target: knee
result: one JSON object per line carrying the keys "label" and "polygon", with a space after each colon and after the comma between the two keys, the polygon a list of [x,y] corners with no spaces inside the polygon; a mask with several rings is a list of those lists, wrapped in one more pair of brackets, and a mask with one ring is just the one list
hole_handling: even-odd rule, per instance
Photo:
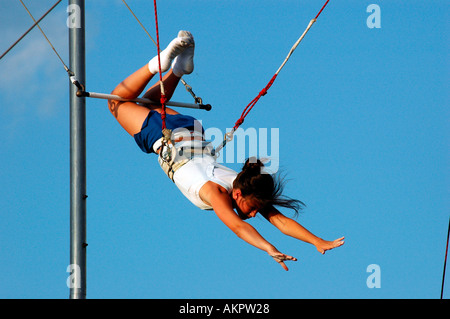
{"label": "knee", "polygon": [[[117,117],[118,109],[120,105],[120,102],[116,100],[108,100],[108,108],[111,113],[116,117]],[[113,93],[114,92],[110,93],[113,94]]]}

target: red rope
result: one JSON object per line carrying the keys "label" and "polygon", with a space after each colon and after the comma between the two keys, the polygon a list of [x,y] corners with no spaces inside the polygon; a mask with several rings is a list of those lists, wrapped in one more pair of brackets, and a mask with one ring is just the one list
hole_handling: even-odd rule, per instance
{"label": "red rope", "polygon": [[329,1],[330,0],[327,0],[325,4],[323,6],[319,12],[316,16],[315,19],[317,19],[327,5]]}
{"label": "red rope", "polygon": [[[158,22],[157,5],[156,0],[154,0],[155,23],[156,27],[157,45],[158,62],[159,70],[159,74],[161,86],[161,89],[163,88],[162,81],[161,63],[160,56],[160,50],[159,31]],[[161,112],[162,126],[163,131],[166,127],[165,118],[166,120],[166,104],[167,100],[164,92],[161,90],[161,94],[160,101],[162,108]]]}
{"label": "red rope", "polygon": [[275,74],[271,79],[264,89],[247,105],[242,113],[240,118],[236,121],[234,128],[235,131],[242,123],[243,123],[245,118],[255,105],[262,96],[266,95],[268,90],[272,85],[274,82],[277,76],[277,74]]}

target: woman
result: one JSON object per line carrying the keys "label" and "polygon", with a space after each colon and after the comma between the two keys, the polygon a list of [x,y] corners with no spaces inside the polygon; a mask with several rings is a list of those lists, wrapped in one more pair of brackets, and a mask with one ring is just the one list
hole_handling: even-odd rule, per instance
{"label": "woman", "polygon": [[[165,143],[162,138],[162,130],[161,107],[153,105],[144,106],[131,102],[109,100],[108,105],[111,112],[124,129],[129,133],[144,152],[159,154],[159,163],[183,194],[194,204],[202,209],[212,209],[225,225],[231,229],[236,235],[248,243],[266,252],[286,270],[288,269],[284,262],[288,260],[296,261],[296,258],[282,253],[260,235],[254,227],[243,220],[254,217],[259,212],[284,234],[314,245],[323,255],[326,251],[343,245],[344,237],[331,241],[326,241],[314,235],[295,221],[279,212],[274,206],[280,206],[293,209],[297,212],[304,203],[282,196],[282,183],[271,175],[264,173],[262,162],[255,159],[247,160],[240,174],[217,163],[203,139],[202,129],[194,129],[199,123],[192,117],[183,115],[169,108],[166,108],[165,126],[172,131],[171,142]],[[163,79],[166,98],[170,99],[183,75],[192,73],[194,65],[193,60],[195,45],[193,37],[188,31],[180,31],[178,35],[160,55],[160,64],[157,56],[124,80],[111,93],[127,99],[134,99],[138,97],[156,73],[168,71]],[[146,92],[143,97],[158,102],[162,93],[158,82]],[[167,150],[176,150],[176,154],[169,152],[172,158],[167,160]]]}

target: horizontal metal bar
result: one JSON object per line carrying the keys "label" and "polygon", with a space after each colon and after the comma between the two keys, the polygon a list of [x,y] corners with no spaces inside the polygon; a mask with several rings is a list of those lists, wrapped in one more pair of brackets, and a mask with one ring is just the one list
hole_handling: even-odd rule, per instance
{"label": "horizontal metal bar", "polygon": [[[78,91],[77,94],[80,97],[86,97],[102,99],[113,100],[128,102],[132,102],[144,104],[160,105],[160,103],[153,101],[149,99],[145,98],[126,99],[116,95],[100,93],[82,91]],[[208,111],[212,108],[210,104],[195,104],[169,101],[165,104],[168,106],[180,107],[198,109],[203,109]]]}

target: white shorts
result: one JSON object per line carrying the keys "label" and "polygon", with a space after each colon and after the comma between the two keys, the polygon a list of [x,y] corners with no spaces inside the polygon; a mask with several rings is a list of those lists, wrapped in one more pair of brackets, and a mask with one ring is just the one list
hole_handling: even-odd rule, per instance
{"label": "white shorts", "polygon": [[211,181],[223,187],[231,194],[233,187],[233,182],[237,175],[235,171],[222,165],[218,164],[213,156],[203,155],[195,156],[175,172],[173,179],[176,185],[185,196],[196,206],[204,210],[211,210],[213,207],[205,203],[200,197],[199,193],[201,188],[206,182]]}

